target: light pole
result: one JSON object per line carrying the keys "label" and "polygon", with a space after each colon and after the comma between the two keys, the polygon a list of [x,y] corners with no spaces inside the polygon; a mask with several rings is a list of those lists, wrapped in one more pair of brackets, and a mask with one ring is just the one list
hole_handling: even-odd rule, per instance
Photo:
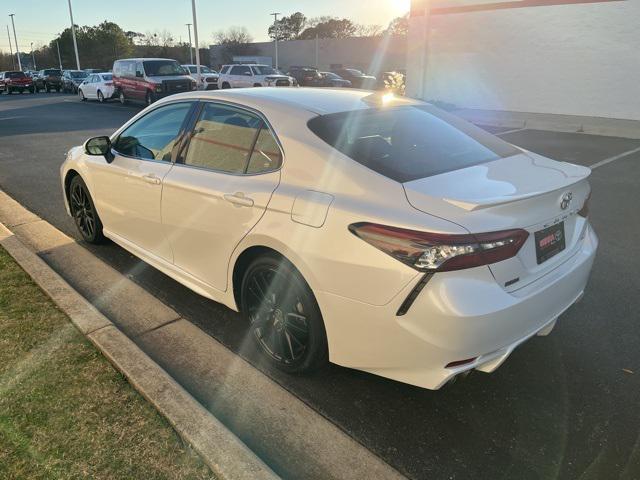
{"label": "light pole", "polygon": [[14,19],[14,15],[16,14],[8,14],[11,18],[14,36],[14,40],[16,48],[16,55],[17,57],[19,70],[22,71],[21,61],[20,56],[19,50],[16,33]]}
{"label": "light pole", "polygon": [[270,14],[270,15],[274,17],[274,22],[275,44],[275,68],[277,71],[279,66],[278,51],[278,32],[279,34],[278,18],[277,18],[280,14],[279,12],[275,12]]}
{"label": "light pole", "polygon": [[34,52],[33,49],[33,42],[31,42],[30,47],[31,45],[31,50],[33,65],[33,69],[34,71],[37,70],[37,69]]}
{"label": "light pole", "polygon": [[71,0],[68,0],[68,2],[71,24],[72,34],[74,46],[76,60],[77,70],[81,70],[80,64],[77,44],[76,37],[75,26],[73,18],[72,11]]}
{"label": "light pole", "polygon": [[13,52],[12,47],[10,34],[8,25],[6,26],[7,30],[7,33],[9,41],[10,53],[12,64],[12,69],[15,69],[15,60],[13,56]]}
{"label": "light pole", "polygon": [[61,71],[63,69],[62,66],[61,56],[60,53],[59,40],[56,40],[59,63],[59,67]]}
{"label": "light pole", "polygon": [[191,23],[187,23],[186,25],[188,28],[189,47],[190,57],[190,64],[193,64],[193,47],[191,39],[191,28],[192,24]]}
{"label": "light pole", "polygon": [[201,75],[200,57],[199,50],[197,23],[196,5],[195,0],[192,0],[192,10],[193,20],[194,36],[196,55],[196,60],[197,82],[197,86],[199,86],[202,80]]}

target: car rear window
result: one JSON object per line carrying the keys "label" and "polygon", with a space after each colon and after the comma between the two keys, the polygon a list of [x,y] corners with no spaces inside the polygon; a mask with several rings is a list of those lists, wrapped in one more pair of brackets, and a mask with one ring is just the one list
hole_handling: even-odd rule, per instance
{"label": "car rear window", "polygon": [[62,71],[58,69],[46,69],[48,70],[44,70],[44,75],[56,75],[60,76],[62,75]]}
{"label": "car rear window", "polygon": [[102,74],[101,76],[102,80],[107,81],[111,81],[113,78],[112,74]]}
{"label": "car rear window", "polygon": [[308,126],[322,140],[359,163],[389,178],[402,183],[443,173],[515,155],[521,152],[515,147],[475,126],[432,106],[405,106],[390,109],[378,108],[319,116],[309,121]]}
{"label": "car rear window", "polygon": [[24,78],[27,76],[23,73],[25,72],[7,72],[6,74],[6,78]]}

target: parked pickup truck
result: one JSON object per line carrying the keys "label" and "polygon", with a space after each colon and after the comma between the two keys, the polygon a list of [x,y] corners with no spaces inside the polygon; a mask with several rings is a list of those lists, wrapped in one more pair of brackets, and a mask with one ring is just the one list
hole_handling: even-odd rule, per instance
{"label": "parked pickup truck", "polygon": [[22,71],[7,71],[5,72],[0,72],[0,93],[5,93],[10,94],[14,92],[22,93],[24,91],[28,91],[32,93],[36,93],[32,79]]}
{"label": "parked pickup truck", "polygon": [[37,91],[44,90],[47,92],[51,92],[53,90],[59,92],[63,89],[63,84],[62,71],[59,69],[45,69],[40,71],[35,79],[35,87]]}

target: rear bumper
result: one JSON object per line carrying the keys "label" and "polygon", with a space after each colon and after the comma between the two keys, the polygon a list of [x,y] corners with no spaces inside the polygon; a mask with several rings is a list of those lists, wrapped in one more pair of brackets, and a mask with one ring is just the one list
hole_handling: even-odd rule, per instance
{"label": "rear bumper", "polygon": [[[588,227],[579,250],[575,255],[540,279],[515,292],[506,292],[495,280],[487,266],[456,272],[439,273],[433,276],[404,316],[397,316],[396,312],[419,279],[409,285],[386,306],[377,307],[319,291],[317,296],[325,321],[328,336],[331,361],[341,365],[366,371],[385,377],[426,388],[438,389],[456,375],[473,368],[489,373],[501,365],[516,347],[534,335],[547,335],[553,327],[558,317],[582,296],[590,274],[599,241],[592,229]],[[476,357],[473,362],[454,368],[445,368],[449,363]]]}

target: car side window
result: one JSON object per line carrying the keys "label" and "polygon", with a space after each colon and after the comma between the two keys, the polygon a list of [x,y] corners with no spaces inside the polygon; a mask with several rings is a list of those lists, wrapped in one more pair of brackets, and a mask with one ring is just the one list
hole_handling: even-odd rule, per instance
{"label": "car side window", "polygon": [[171,153],[178,138],[186,117],[192,105],[192,102],[184,102],[164,106],[156,109],[141,118],[131,125],[121,133],[115,143],[114,148],[119,154],[144,159],[162,161],[171,161]]}
{"label": "car side window", "polygon": [[246,75],[247,73],[251,74],[251,69],[247,66],[234,66],[231,70],[230,74],[233,75]]}
{"label": "car side window", "polygon": [[210,103],[206,103],[196,124],[184,161],[188,165],[227,173],[244,174],[257,135],[262,123],[261,119],[251,113],[232,107]]}
{"label": "car side window", "polygon": [[264,122],[263,122],[254,147],[246,172],[248,174],[257,174],[275,170],[281,166],[282,160],[282,154],[278,144],[272,133]]}

